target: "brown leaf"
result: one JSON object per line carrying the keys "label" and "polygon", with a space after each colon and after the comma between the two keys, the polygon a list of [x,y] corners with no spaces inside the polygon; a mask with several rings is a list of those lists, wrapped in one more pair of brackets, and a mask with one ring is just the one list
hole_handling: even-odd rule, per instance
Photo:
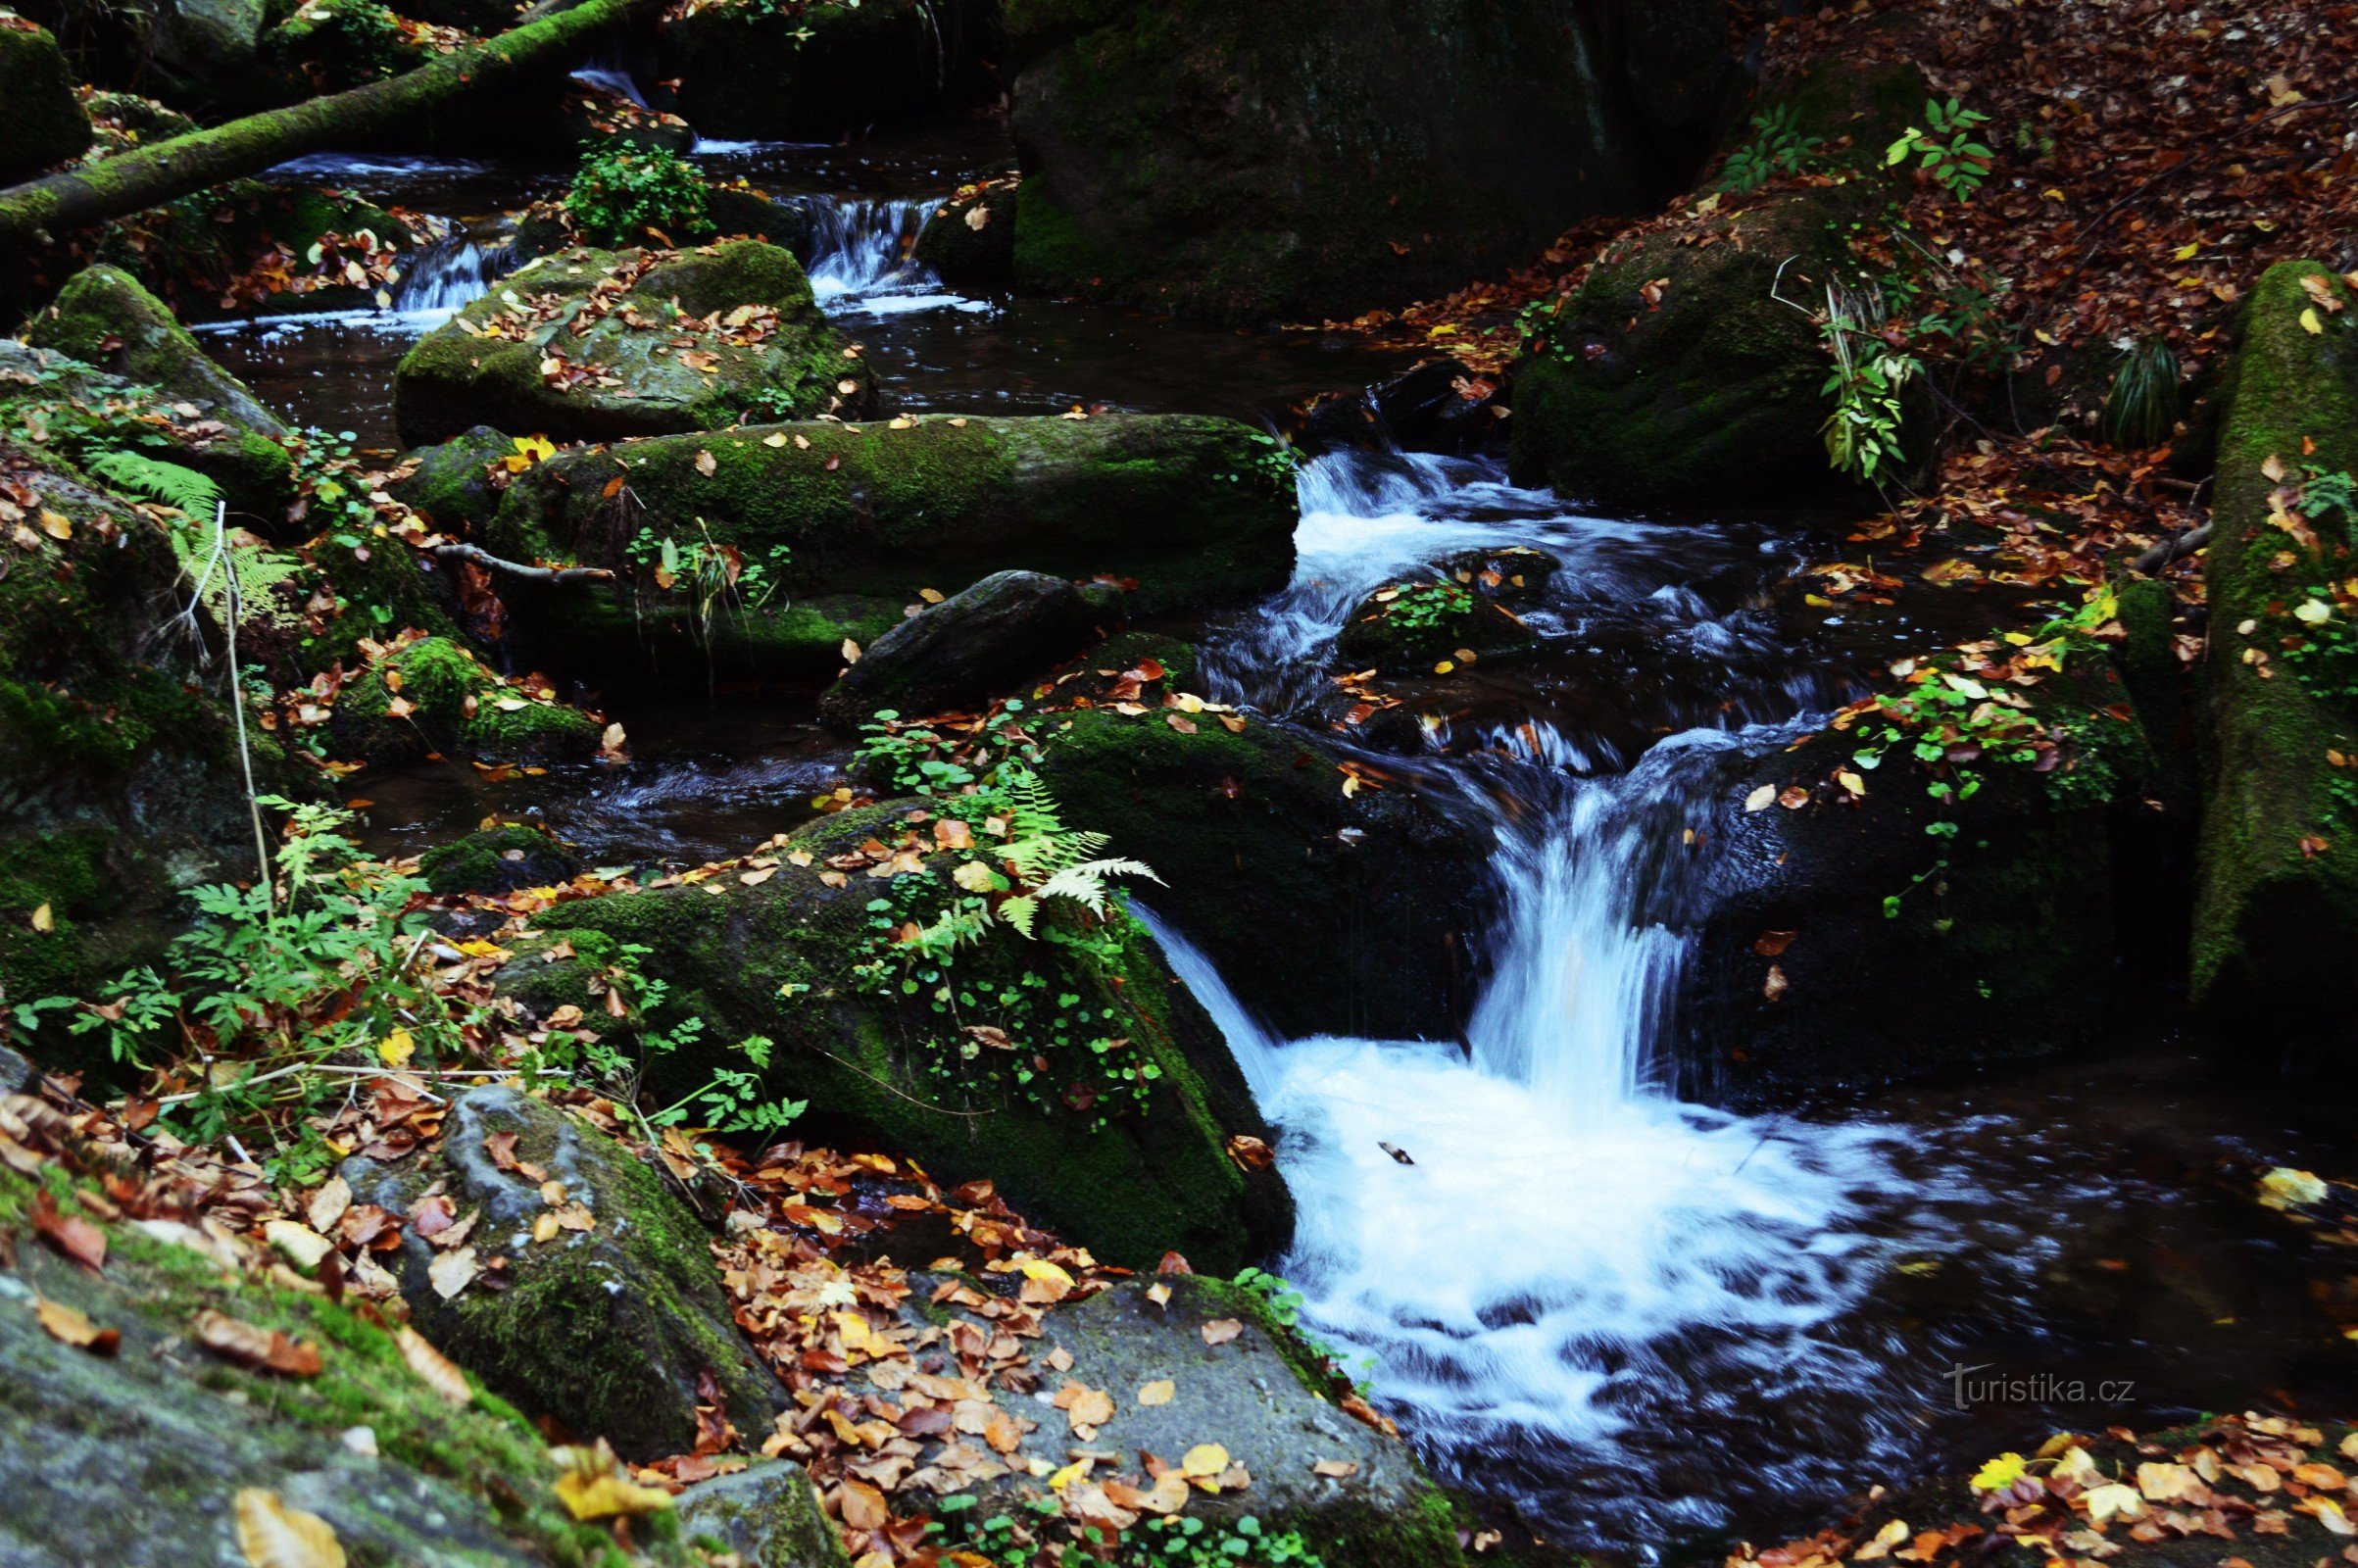
{"label": "brown leaf", "polygon": [[1217,1346],[1235,1340],[1242,1331],[1242,1322],[1232,1317],[1205,1321],[1201,1327],[1201,1335],[1206,1346]]}
{"label": "brown leaf", "polygon": [[1776,957],[1789,948],[1798,935],[1794,931],[1763,931],[1752,945],[1752,952],[1760,956]]}
{"label": "brown leaf", "polygon": [[42,1241],[63,1255],[94,1272],[102,1270],[108,1246],[105,1233],[92,1223],[78,1216],[59,1213],[54,1194],[43,1188],[35,1194],[30,1206],[33,1228]]}
{"label": "brown leaf", "polygon": [[463,1371],[412,1327],[405,1325],[398,1330],[397,1343],[405,1361],[435,1394],[454,1406],[465,1406],[472,1400],[472,1391]]}
{"label": "brown leaf", "polygon": [[192,1322],[192,1335],[199,1344],[216,1354],[248,1367],[295,1377],[317,1376],[324,1365],[316,1347],[289,1339],[283,1332],[264,1329],[210,1308],[200,1311]]}
{"label": "brown leaf", "polygon": [[1312,1466],[1313,1473],[1319,1476],[1334,1479],[1346,1479],[1358,1473],[1360,1466],[1354,1461],[1328,1459],[1315,1460]]}
{"label": "brown leaf", "polygon": [[67,1304],[45,1298],[36,1298],[36,1314],[41,1327],[54,1338],[69,1346],[89,1350],[96,1355],[111,1356],[117,1352],[121,1340],[120,1331],[112,1328],[101,1329],[80,1311]]}

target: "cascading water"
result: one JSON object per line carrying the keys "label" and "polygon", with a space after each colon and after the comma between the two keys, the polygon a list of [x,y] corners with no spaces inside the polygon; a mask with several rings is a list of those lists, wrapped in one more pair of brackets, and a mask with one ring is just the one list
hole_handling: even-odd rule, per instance
{"label": "cascading water", "polygon": [[502,251],[487,250],[463,234],[440,240],[415,259],[394,291],[392,311],[403,317],[427,318],[434,325],[481,296],[504,271]]}
{"label": "cascading water", "polygon": [[938,200],[808,197],[800,202],[810,221],[808,272],[815,298],[825,310],[878,315],[944,308],[982,308],[946,291],[937,274],[911,255],[918,233],[939,204]]}
{"label": "cascading water", "polygon": [[[1279,1127],[1301,1220],[1284,1271],[1308,1297],[1305,1321],[1352,1356],[1445,1472],[1512,1495],[1550,1530],[1637,1549],[1723,1525],[1747,1489],[1782,1497],[1904,1451],[1911,1435],[1889,1346],[1869,1354],[1860,1304],[1897,1250],[1938,1245],[1918,1218],[1926,1175],[1896,1176],[1884,1130],[1744,1119],[1676,1102],[1655,1086],[1701,876],[1685,836],[1735,761],[1791,738],[1790,720],[1833,687],[1767,657],[1730,674],[1730,693],[1616,773],[1611,746],[1527,722],[1459,741],[1469,794],[1493,802],[1504,910],[1466,1052],[1453,1044],[1268,1037],[1178,933],[1165,933],[1177,966],[1224,1028],[1264,1110]],[[1657,641],[1750,646],[1759,629],[1675,587],[1680,564],[1712,548],[1693,531],[1572,515],[1552,497],[1512,489],[1486,464],[1424,456],[1344,452],[1305,467],[1296,582],[1214,648],[1206,664],[1223,696],[1284,713],[1315,710],[1332,638],[1362,594],[1455,550],[1517,543],[1547,549],[1566,564],[1535,625],[1575,639],[1635,615]],[[1780,1464],[1773,1483],[1752,1474],[1766,1456]],[[1736,1476],[1711,1460],[1748,1455]]]}

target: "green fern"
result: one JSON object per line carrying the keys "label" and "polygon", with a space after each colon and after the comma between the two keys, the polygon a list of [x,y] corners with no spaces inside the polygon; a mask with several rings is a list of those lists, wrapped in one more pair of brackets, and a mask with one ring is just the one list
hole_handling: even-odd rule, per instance
{"label": "green fern", "polygon": [[1001,854],[1027,885],[1043,884],[1060,872],[1087,861],[1110,842],[1108,835],[1068,828],[1062,820],[1060,808],[1039,776],[1027,769],[1004,768],[999,787],[1009,804],[1009,842]]}
{"label": "green fern", "polygon": [[85,458],[84,466],[117,488],[153,498],[192,518],[210,517],[224,499],[216,481],[186,466],[125,450],[100,452]]}

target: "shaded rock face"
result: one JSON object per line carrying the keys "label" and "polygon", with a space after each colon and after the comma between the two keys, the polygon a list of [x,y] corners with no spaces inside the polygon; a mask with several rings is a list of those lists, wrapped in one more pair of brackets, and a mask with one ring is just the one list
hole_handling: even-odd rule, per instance
{"label": "shaded rock face", "polygon": [[[442,1151],[432,1158],[388,1165],[356,1155],[341,1170],[358,1200],[410,1215],[429,1187],[440,1184],[461,1221],[478,1214],[467,1243],[485,1264],[506,1262],[504,1289],[481,1277],[445,1299],[428,1272],[448,1252],[407,1228],[398,1271],[416,1322],[444,1351],[527,1411],[551,1416],[576,1434],[603,1436],[625,1457],[650,1460],[693,1447],[700,1377],[718,1384],[727,1415],[745,1432],[762,1431],[786,1402],[785,1391],[740,1336],[712,1269],[706,1231],[657,1175],[613,1140],[547,1104],[492,1085],[454,1100]],[[570,1203],[586,1209],[587,1227],[560,1223],[549,1240],[536,1240],[535,1223]],[[512,1163],[504,1166],[490,1138],[513,1134]],[[564,1204],[551,1204],[543,1189],[549,1180],[563,1185]]]}
{"label": "shaded rock face", "polygon": [[1276,12],[1231,0],[1082,5],[1065,0],[1015,0],[1007,18],[1019,60],[1012,121],[1025,176],[1019,199],[1015,263],[1020,282],[1240,321],[1347,316],[1433,295],[1511,264],[1585,214],[1651,205],[1700,164],[1728,79],[1721,0],[1644,5],[1613,0],[1307,0]]}
{"label": "shaded rock face", "polygon": [[[706,1020],[702,1038],[658,1067],[656,1093],[675,1097],[698,1087],[715,1066],[746,1067],[733,1044],[755,1034],[775,1041],[762,1075],[766,1092],[809,1102],[798,1136],[864,1140],[910,1154],[946,1185],[988,1178],[1018,1211],[1121,1267],[1150,1267],[1174,1248],[1204,1268],[1228,1273],[1282,1249],[1292,1232],[1292,1202],[1276,1170],[1242,1166],[1225,1148],[1232,1135],[1273,1141],[1218,1030],[1171,971],[1150,936],[1125,917],[1101,930],[1117,948],[1103,965],[1074,959],[1066,946],[996,925],[958,953],[952,974],[975,1001],[953,1025],[922,995],[902,990],[897,967],[877,973],[876,897],[919,920],[953,897],[958,854],[921,854],[921,868],[883,878],[827,865],[872,839],[903,843],[913,830],[934,844],[929,802],[911,801],[840,812],[800,829],[763,857],[766,874],[567,902],[547,910],[498,980],[503,993],[534,1011],[606,1005],[591,989],[623,944],[643,944],[642,970],[671,987],[659,1028],[690,1015]],[[958,1025],[993,1018],[1040,1060],[1038,1093],[1020,1092],[990,1076],[1001,1060],[1030,1062],[1031,1056],[988,1055]],[[1000,998],[1037,994],[1057,1005],[991,1012]]]}
{"label": "shaded rock face", "polygon": [[[2358,774],[2333,762],[2358,754],[2358,646],[2353,643],[2353,605],[2331,587],[2351,574],[2358,519],[2303,499],[2304,473],[2358,471],[2358,336],[2349,325],[2354,296],[2343,281],[2314,262],[2284,262],[2269,270],[2247,302],[2219,452],[2213,541],[2204,563],[2212,631],[2202,676],[2202,703],[2208,710],[2194,924],[2193,976],[2196,998],[2246,1031],[2267,1029],[2345,1050],[2353,1038],[2347,1003],[2347,961],[2358,940]],[[2288,514],[2301,532],[2271,520]]]}
{"label": "shaded rock face", "polygon": [[82,153],[93,139],[89,122],[74,93],[74,77],[55,39],[46,29],[12,15],[0,21],[0,103],[8,107],[0,119],[0,183],[11,184],[38,175],[52,166]]}
{"label": "shaded rock face", "polygon": [[860,413],[873,392],[865,368],[848,355],[812,300],[807,277],[788,251],[762,242],[741,239],[690,252],[574,250],[541,260],[507,279],[419,342],[395,370],[395,412],[403,439],[418,446],[438,443],[477,425],[565,439],[597,440],[718,427],[755,413],[773,418]]}
{"label": "shaded rock face", "polygon": [[[1685,1094],[1740,1105],[1787,1102],[1808,1090],[1907,1080],[1978,1063],[2033,1058],[2096,1041],[2117,1005],[2113,979],[2141,912],[2121,902],[2136,873],[2156,760],[2128,689],[2101,656],[2083,653],[2027,694],[2042,723],[2073,726],[2072,759],[2049,774],[1992,759],[1977,768],[1984,785],[1971,800],[1944,806],[1925,792],[1930,778],[1894,747],[1876,770],[1858,770],[1866,792],[1853,803],[1833,777],[1860,745],[1854,734],[1827,729],[1761,757],[1728,750],[1695,824],[1707,847],[1695,880],[1665,879],[1661,906],[1642,913],[1697,932],[1676,1012]],[[1747,806],[1762,789],[1807,791],[1807,804]],[[1943,821],[1956,825],[1951,837],[1926,831]]]}
{"label": "shaded rock face", "polygon": [[221,74],[240,72],[254,63],[268,18],[264,0],[174,0],[159,20],[154,36],[157,61],[172,73],[201,79]]}
{"label": "shaded rock face", "polygon": [[411,470],[388,483],[387,490],[397,500],[428,518],[439,530],[457,535],[481,526],[496,513],[505,487],[493,482],[491,466],[516,452],[512,437],[488,425],[476,425],[442,443],[405,455],[404,464]]}
{"label": "shaded rock face", "polygon": [[913,247],[914,260],[933,270],[948,287],[969,294],[987,294],[1005,290],[1013,282],[1014,247],[1018,193],[1013,180],[991,182],[969,192],[962,190],[926,220]]}
{"label": "shaded rock face", "polygon": [[1034,572],[999,572],[901,622],[875,641],[821,699],[821,718],[840,727],[855,727],[884,709],[914,716],[962,708],[1007,692],[1077,652],[1117,609],[1112,593],[1088,594],[1068,580]]}
{"label": "shaded rock face", "polygon": [[[491,548],[511,559],[567,561],[618,570],[614,585],[521,586],[507,595],[517,654],[551,670],[642,672],[702,681],[713,666],[821,684],[843,669],[846,638],[866,649],[896,626],[923,589],[952,593],[996,570],[1018,569],[1077,580],[1105,575],[1137,584],[1128,600],[1142,613],[1199,610],[1281,587],[1292,571],[1297,509],[1289,461],[1271,439],[1235,420],[1199,416],[1107,415],[1087,418],[925,418],[909,428],[811,423],[664,438],[560,456],[516,480],[489,530]],[[641,532],[688,552],[703,544],[733,548],[765,576],[725,596],[707,620],[696,582],[683,576],[667,589],[655,577]]]}
{"label": "shaded rock face", "polygon": [[683,1537],[690,1541],[712,1540],[747,1562],[766,1568],[848,1568],[849,1558],[833,1522],[823,1513],[807,1472],[799,1465],[770,1459],[688,1488],[674,1501]]}
{"label": "shaded rock face", "polygon": [[1489,929],[1495,893],[1485,871],[1493,847],[1490,831],[1401,779],[1345,796],[1339,754],[1302,733],[1253,720],[1242,734],[1205,720],[1186,734],[1154,713],[1131,718],[1103,710],[1078,715],[1051,744],[1043,771],[1073,818],[1112,835],[1111,853],[1145,859],[1169,886],[1147,890],[1150,904],[1210,956],[1238,995],[1289,1037],[1324,1034],[1456,1038],[1477,990],[1480,934]]}
{"label": "shaded rock face", "polygon": [[820,3],[793,11],[726,0],[688,8],[666,21],[658,39],[658,76],[677,82],[671,106],[705,136],[729,139],[827,139],[880,125],[907,122],[996,92],[991,66],[1005,57],[998,5],[974,0],[867,0],[865,4]]}

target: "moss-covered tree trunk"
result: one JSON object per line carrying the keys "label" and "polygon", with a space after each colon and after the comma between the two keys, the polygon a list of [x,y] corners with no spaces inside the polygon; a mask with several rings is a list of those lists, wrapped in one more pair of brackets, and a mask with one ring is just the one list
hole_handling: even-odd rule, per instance
{"label": "moss-covered tree trunk", "polygon": [[256,115],[103,160],[94,165],[0,191],[0,255],[21,254],[52,236],[151,207],[297,157],[356,141],[466,95],[495,87],[562,60],[599,32],[660,10],[663,0],[583,0],[575,5],[432,62],[404,75]]}

